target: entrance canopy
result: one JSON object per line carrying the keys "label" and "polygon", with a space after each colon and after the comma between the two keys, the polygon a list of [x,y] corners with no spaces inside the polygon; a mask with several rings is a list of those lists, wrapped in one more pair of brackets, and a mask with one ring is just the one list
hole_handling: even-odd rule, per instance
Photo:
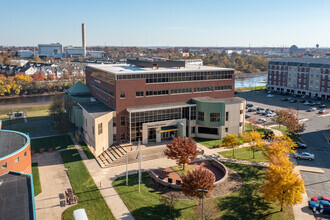
{"label": "entrance canopy", "polygon": [[173,125],[175,126],[169,126],[161,127],[161,130],[157,131],[160,133],[168,132],[173,131],[178,131],[179,130],[177,126],[178,125]]}

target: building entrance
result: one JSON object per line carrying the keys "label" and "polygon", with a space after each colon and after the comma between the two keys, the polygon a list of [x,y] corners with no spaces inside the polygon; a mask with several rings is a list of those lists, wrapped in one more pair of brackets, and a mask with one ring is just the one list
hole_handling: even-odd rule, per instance
{"label": "building entrance", "polygon": [[151,141],[155,141],[156,139],[156,129],[154,128],[149,128],[148,131],[148,140]]}
{"label": "building entrance", "polygon": [[168,131],[170,132],[165,132],[161,133],[161,138],[162,140],[167,139],[174,139],[172,138],[177,137],[177,131]]}

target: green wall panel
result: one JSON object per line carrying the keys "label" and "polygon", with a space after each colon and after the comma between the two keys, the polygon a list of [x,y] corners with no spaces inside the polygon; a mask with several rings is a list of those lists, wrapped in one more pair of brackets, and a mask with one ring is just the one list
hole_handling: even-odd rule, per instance
{"label": "green wall panel", "polygon": [[[199,125],[209,127],[215,127],[224,126],[225,124],[225,103],[223,102],[211,102],[195,100],[193,98],[193,102],[196,103],[196,123]],[[210,122],[210,113],[220,113],[220,121],[218,122]],[[198,114],[199,110],[200,112],[204,112],[204,121],[199,121],[198,118]]]}

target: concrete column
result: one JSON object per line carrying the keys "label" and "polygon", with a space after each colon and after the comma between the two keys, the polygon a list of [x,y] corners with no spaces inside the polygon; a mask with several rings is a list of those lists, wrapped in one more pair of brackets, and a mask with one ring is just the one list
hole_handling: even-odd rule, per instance
{"label": "concrete column", "polygon": [[157,128],[156,131],[156,141],[157,143],[161,142],[161,133],[159,133],[160,128]]}
{"label": "concrete column", "polygon": [[142,143],[145,144],[143,145],[148,144],[148,130],[146,126],[143,126],[142,129]]}

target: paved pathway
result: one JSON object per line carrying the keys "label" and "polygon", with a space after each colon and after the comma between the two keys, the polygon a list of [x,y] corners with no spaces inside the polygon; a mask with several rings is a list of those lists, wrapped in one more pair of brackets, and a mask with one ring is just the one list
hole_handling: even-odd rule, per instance
{"label": "paved pathway", "polygon": [[62,160],[59,151],[56,151],[51,153],[46,152],[42,154],[34,154],[32,157],[32,161],[38,163],[39,172],[42,191],[39,195],[35,197],[37,219],[44,220],[42,219],[52,220],[56,220],[61,219],[61,213],[70,206],[66,205],[62,208],[59,201],[64,201],[65,192],[67,188],[72,188],[69,180]]}

